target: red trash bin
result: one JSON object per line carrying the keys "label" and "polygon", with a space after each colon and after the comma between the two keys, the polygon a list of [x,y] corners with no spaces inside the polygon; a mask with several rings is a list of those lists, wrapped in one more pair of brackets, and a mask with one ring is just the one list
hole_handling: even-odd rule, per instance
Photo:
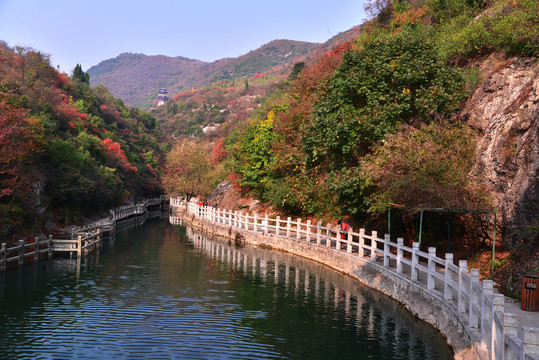
{"label": "red trash bin", "polygon": [[538,289],[539,281],[539,277],[531,276],[524,276],[522,280],[521,308],[522,310],[529,311],[539,311],[539,293]]}

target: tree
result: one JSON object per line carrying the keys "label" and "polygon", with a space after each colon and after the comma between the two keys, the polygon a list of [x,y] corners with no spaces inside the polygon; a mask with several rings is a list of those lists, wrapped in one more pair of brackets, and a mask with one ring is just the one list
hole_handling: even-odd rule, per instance
{"label": "tree", "polygon": [[121,167],[126,170],[137,171],[137,168],[130,163],[125,153],[121,148],[121,146],[118,142],[114,142],[112,139],[108,138],[102,141],[102,145],[106,153],[107,161],[107,166],[113,168]]}
{"label": "tree", "polygon": [[22,221],[23,215],[21,208],[21,204],[28,200],[30,191],[29,171],[28,167],[32,160],[32,153],[39,150],[35,137],[38,131],[39,122],[34,118],[28,116],[28,111],[16,105],[17,100],[13,93],[0,86],[0,218],[0,237],[12,231],[12,227]]}
{"label": "tree", "polygon": [[185,196],[188,200],[195,196],[204,196],[210,193],[218,181],[219,176],[217,171],[212,167],[210,157],[210,150],[206,145],[192,141],[187,140],[176,145],[167,156],[164,175],[162,181],[164,187],[167,193],[171,196],[176,196],[181,195]]}
{"label": "tree", "polygon": [[83,67],[79,64],[77,64],[73,71],[73,79],[75,79],[84,83],[89,84],[89,82],[90,78],[88,73],[83,71],[82,68]]}
{"label": "tree", "polygon": [[310,166],[322,165],[328,169],[339,169],[345,166],[356,166],[361,157],[371,152],[373,146],[383,139],[386,133],[394,131],[399,124],[404,123],[416,126],[439,115],[445,115],[457,109],[459,103],[465,96],[463,77],[457,71],[444,64],[438,57],[434,45],[427,39],[409,34],[402,33],[392,36],[380,37],[367,42],[361,50],[347,52],[335,73],[328,92],[316,105],[310,123],[306,126],[303,141],[304,149]]}
{"label": "tree", "polygon": [[287,79],[290,80],[295,80],[298,76],[305,66],[305,62],[301,61],[301,62],[294,63],[292,70]]}
{"label": "tree", "polygon": [[250,123],[239,137],[234,147],[232,154],[233,161],[230,167],[232,172],[239,175],[237,181],[239,186],[254,190],[261,190],[266,183],[272,178],[272,171],[276,161],[275,157],[272,150],[272,145],[276,138],[276,134],[273,130],[274,125],[275,113],[272,109],[268,114],[266,119],[262,121],[254,121]]}

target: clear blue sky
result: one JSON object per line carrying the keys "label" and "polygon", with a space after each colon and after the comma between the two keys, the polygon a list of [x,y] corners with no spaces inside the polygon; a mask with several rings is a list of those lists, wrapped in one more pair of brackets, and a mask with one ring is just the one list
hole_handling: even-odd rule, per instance
{"label": "clear blue sky", "polygon": [[115,57],[123,52],[142,53],[149,55],[181,56],[206,61],[213,61],[227,57],[237,57],[276,39],[285,39],[315,42],[324,42],[332,36],[362,23],[365,17],[363,8],[364,0],[180,0],[0,0],[0,40],[6,41],[11,46],[28,46],[50,55],[52,66],[60,65],[60,70],[70,73],[78,62],[85,70],[103,60]]}

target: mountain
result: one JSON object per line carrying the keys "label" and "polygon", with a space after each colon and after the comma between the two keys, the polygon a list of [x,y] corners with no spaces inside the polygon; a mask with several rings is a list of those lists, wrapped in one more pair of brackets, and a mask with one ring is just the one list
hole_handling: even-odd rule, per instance
{"label": "mountain", "polygon": [[[161,55],[149,56],[142,54],[123,53],[115,58],[104,61],[88,70],[92,86],[103,84],[116,96],[121,98],[130,105],[148,108],[151,103],[151,99],[160,87],[171,88],[179,79],[190,79],[207,63],[182,57],[169,57]],[[186,86],[191,85],[188,80],[181,85]]]}
{"label": "mountain", "polygon": [[357,34],[354,28],[337,35],[323,44],[288,40],[274,40],[257,49],[236,58],[224,58],[211,63],[182,57],[169,57],[161,55],[151,56],[141,54],[123,53],[115,58],[106,60],[88,69],[91,86],[102,84],[109,88],[112,94],[122,99],[129,105],[148,109],[157,95],[157,90],[162,87],[167,88],[172,95],[187,89],[203,87],[217,81],[238,79],[244,77],[249,78],[272,69],[285,65],[289,72],[293,63],[305,60],[325,49],[347,40]]}

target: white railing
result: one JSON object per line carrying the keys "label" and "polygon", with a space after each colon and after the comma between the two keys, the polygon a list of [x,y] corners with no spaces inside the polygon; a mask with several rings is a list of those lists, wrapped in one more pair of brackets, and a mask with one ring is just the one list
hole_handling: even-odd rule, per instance
{"label": "white railing", "polygon": [[160,205],[163,201],[163,197],[155,198],[149,199],[139,204],[128,205],[117,208],[109,211],[110,215],[110,220],[118,220],[126,218],[131,216],[144,214],[147,210],[148,206]]}
{"label": "white railing", "polygon": [[45,239],[39,239],[37,236],[32,238],[19,240],[18,245],[14,246],[8,248],[5,242],[0,245],[0,271],[4,271],[11,263],[15,263],[19,266],[22,266],[25,262],[27,258],[33,258],[33,262],[37,262],[42,254],[46,254],[48,258],[52,256],[52,237]]}
{"label": "white railing", "polygon": [[391,241],[390,236],[386,235],[381,239],[374,230],[369,236],[363,228],[356,232],[351,230],[345,233],[328,225],[314,224],[309,221],[303,222],[299,218],[294,221],[289,217],[285,220],[279,217],[271,218],[267,215],[262,216],[242,212],[197,205],[194,201],[187,202],[176,198],[170,198],[171,207],[182,207],[195,216],[220,224],[258,233],[289,238],[307,242],[346,253],[350,256],[373,262],[383,266],[394,273],[412,280],[424,289],[443,299],[445,303],[457,312],[462,323],[472,330],[480,331],[479,348],[487,352],[490,359],[506,359],[539,360],[539,328],[534,328],[519,326],[516,315],[504,312],[505,296],[494,292],[492,280],[479,281],[479,269],[467,270],[467,261],[460,260],[457,267],[453,261],[453,254],[447,253],[443,259],[436,255],[436,248],[430,246],[427,252],[421,251],[417,242],[413,242],[411,247],[405,246],[402,238],[397,239],[396,243]]}

